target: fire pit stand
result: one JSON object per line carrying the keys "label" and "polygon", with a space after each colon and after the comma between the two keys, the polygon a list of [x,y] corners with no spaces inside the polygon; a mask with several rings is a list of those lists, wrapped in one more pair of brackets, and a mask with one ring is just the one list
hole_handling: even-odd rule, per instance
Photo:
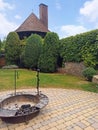
{"label": "fire pit stand", "polygon": [[[6,95],[0,102],[0,117],[3,121],[13,123],[18,123],[27,121],[38,115],[38,114],[42,108],[43,108],[47,105],[49,100],[48,97],[40,92],[39,91],[39,69],[37,72],[37,93],[33,94],[31,93],[33,92],[27,93],[29,92],[16,92],[16,82],[15,85],[15,93],[13,94]],[[16,77],[15,78],[15,83],[16,81]],[[14,72],[16,73],[16,71]],[[16,74],[14,75],[16,76]]]}

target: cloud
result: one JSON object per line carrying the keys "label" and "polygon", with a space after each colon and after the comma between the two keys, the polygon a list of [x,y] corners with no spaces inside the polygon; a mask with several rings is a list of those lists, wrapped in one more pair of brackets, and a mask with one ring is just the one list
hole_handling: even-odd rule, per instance
{"label": "cloud", "polygon": [[3,39],[9,32],[13,31],[17,28],[17,24],[13,22],[12,22],[6,17],[6,13],[8,13],[8,11],[14,9],[15,6],[6,2],[3,1],[5,0],[0,0],[0,39]]}
{"label": "cloud", "polygon": [[61,26],[60,30],[60,34],[61,36],[59,37],[63,37],[61,38],[71,36],[82,33],[87,31],[88,30],[84,27],[80,25],[76,26],[77,25],[63,25],[65,26]]}
{"label": "cloud", "polygon": [[17,19],[21,19],[21,16],[19,15],[15,15],[16,20]]}
{"label": "cloud", "polygon": [[54,27],[54,29],[52,28],[54,31],[55,32],[58,34],[60,39],[65,38],[71,36],[75,36],[77,34],[83,33],[88,31],[88,29],[83,26],[79,25],[64,25],[62,26]]}
{"label": "cloud", "polygon": [[59,1],[56,1],[56,9],[61,10],[61,5]]}
{"label": "cloud", "polygon": [[84,7],[80,8],[80,13],[84,18],[85,19],[89,22],[92,22],[97,23],[98,21],[98,0],[91,0],[93,1],[90,0],[88,1],[86,1],[83,6]]}
{"label": "cloud", "polygon": [[15,5],[10,4],[12,5],[8,4],[10,3],[4,2],[4,0],[0,0],[0,11],[4,10],[9,9],[11,10],[15,8]]}
{"label": "cloud", "polygon": [[58,34],[60,38],[64,38],[70,36],[74,36],[74,35],[86,32],[92,30],[93,27],[93,29],[98,28],[98,0],[86,0],[86,3],[85,1],[83,5],[79,10],[78,24],[77,25],[71,24],[73,25],[64,25],[60,27],[55,28],[55,32],[58,32]]}
{"label": "cloud", "polygon": [[[6,19],[5,15],[0,13],[0,35],[3,36],[7,35],[10,31],[14,31],[17,26],[15,23],[11,22]],[[2,25],[2,23],[3,23],[3,24]]]}

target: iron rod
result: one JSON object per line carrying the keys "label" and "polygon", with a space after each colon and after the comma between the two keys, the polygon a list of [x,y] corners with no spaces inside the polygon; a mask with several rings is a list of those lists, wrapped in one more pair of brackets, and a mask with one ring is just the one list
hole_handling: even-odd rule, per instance
{"label": "iron rod", "polygon": [[15,96],[16,94],[16,69],[15,72],[15,78],[14,76],[15,80]]}
{"label": "iron rod", "polygon": [[39,96],[39,80],[40,82],[39,75],[39,71],[41,70],[37,69],[37,93]]}

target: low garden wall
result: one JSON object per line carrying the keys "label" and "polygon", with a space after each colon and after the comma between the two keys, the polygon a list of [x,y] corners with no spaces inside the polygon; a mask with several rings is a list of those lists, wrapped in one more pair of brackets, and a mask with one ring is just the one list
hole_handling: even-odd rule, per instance
{"label": "low garden wall", "polygon": [[6,63],[5,58],[6,57],[2,56],[0,58],[0,67],[6,66],[5,65]]}
{"label": "low garden wall", "polygon": [[60,68],[59,67],[58,72],[65,74],[64,73],[73,75],[78,76],[82,76],[82,72],[85,68],[85,64],[84,66],[83,62],[79,63],[70,62],[66,62],[65,65],[65,67],[64,68]]}

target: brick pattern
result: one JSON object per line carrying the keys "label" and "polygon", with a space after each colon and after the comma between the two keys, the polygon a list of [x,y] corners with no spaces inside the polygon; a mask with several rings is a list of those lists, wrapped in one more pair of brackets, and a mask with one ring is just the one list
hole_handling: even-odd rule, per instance
{"label": "brick pattern", "polygon": [[5,57],[0,57],[0,67],[2,67],[6,64]]}
{"label": "brick pattern", "polygon": [[[16,124],[10,124],[6,123],[1,120],[0,121],[0,130],[98,130],[98,94],[89,92],[86,92],[78,90],[57,89],[48,89],[44,88],[46,89],[41,89],[43,93],[47,95],[49,98],[49,104],[45,108],[41,110],[38,116],[27,122]],[[8,92],[4,92],[0,93],[0,98],[5,95],[11,93],[10,91]],[[21,90],[31,92],[31,90],[29,89],[27,90]]]}

